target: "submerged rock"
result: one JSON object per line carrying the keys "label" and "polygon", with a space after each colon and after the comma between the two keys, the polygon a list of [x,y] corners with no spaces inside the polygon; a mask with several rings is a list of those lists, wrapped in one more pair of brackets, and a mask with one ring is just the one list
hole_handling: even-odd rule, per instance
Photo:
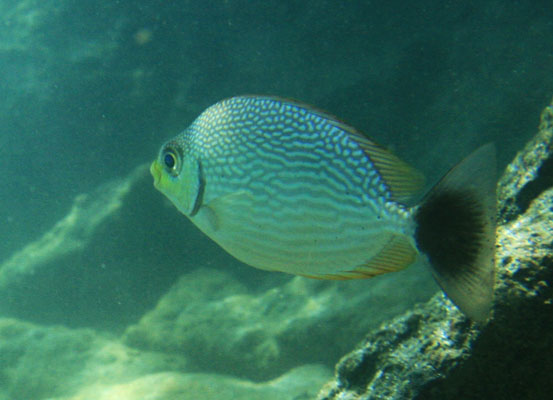
{"label": "submerged rock", "polygon": [[35,399],[64,400],[131,400],[146,399],[157,400],[228,399],[232,398],[254,400],[306,399],[315,397],[317,389],[332,374],[328,368],[318,365],[307,365],[293,369],[273,380],[259,383],[217,374],[202,374],[190,372],[189,364],[183,356],[141,351],[125,346],[117,338],[99,334],[89,329],[72,330],[62,327],[44,327],[11,319],[0,319],[0,400],[31,400]]}
{"label": "submerged rock", "polygon": [[[151,250],[157,242],[148,243],[145,222],[137,216],[150,206],[154,196],[148,196],[149,192],[144,190],[151,182],[146,165],[135,168],[127,177],[106,182],[90,193],[78,195],[68,213],[50,229],[35,240],[27,244],[0,264],[0,315],[43,324],[61,324],[73,327],[93,327],[107,330],[117,328],[138,317],[155,303],[159,295],[155,290],[165,291],[169,284],[147,291],[145,287],[162,281],[165,277],[145,279],[145,274],[140,272],[140,266],[157,257]],[[147,221],[149,225],[155,227],[155,222]]]}
{"label": "submerged rock", "polygon": [[[257,380],[267,380],[279,375],[292,368],[308,363],[322,363],[331,366],[365,332],[404,309],[416,298],[425,299],[424,284],[430,281],[424,273],[419,279],[406,279],[402,286],[414,289],[400,293],[396,296],[389,296],[389,291],[398,285],[383,279],[370,286],[367,281],[348,285],[340,282],[327,282],[296,277],[284,284],[256,294],[227,272],[210,269],[201,269],[192,273],[183,275],[168,293],[158,302],[157,306],[143,317],[138,324],[132,325],[125,331],[124,340],[130,346],[141,349],[161,351],[171,354],[185,354],[200,371],[212,371]],[[366,312],[372,309],[374,313]]]}
{"label": "submerged rock", "polygon": [[124,345],[116,338],[101,334],[89,329],[79,329],[73,330],[60,326],[45,327],[13,319],[1,318],[0,326],[0,399],[19,400],[41,399],[69,395],[78,391],[84,386],[94,382],[101,382],[105,384],[113,384],[130,380],[137,377],[169,370],[185,370],[187,366],[186,358],[148,352],[140,352]]}
{"label": "submerged rock", "polygon": [[321,390],[318,400],[375,399],[543,399],[548,398],[553,390],[553,336],[550,331],[553,324],[553,175],[553,105],[543,111],[539,133],[511,163],[499,183],[499,216],[495,305],[492,319],[485,326],[472,323],[439,293],[432,300],[386,323],[369,334],[357,349],[342,358],[336,369],[336,377]]}
{"label": "submerged rock", "polygon": [[100,226],[113,217],[122,206],[125,198],[137,182],[146,172],[148,168],[144,165],[137,168],[125,179],[111,181],[99,187],[91,194],[82,194],[76,197],[73,205],[68,214],[40,238],[32,242],[14,254],[0,265],[0,290],[19,283],[27,277],[35,275],[40,269],[44,268],[66,256],[74,254],[88,245]]}
{"label": "submerged rock", "polygon": [[233,399],[256,400],[311,399],[316,395],[316,386],[329,377],[329,370],[321,366],[311,365],[296,368],[276,379],[262,383],[255,383],[227,376],[212,374],[187,374],[168,372],[146,375],[130,381],[111,385],[98,384],[87,387],[72,397],[56,398],[51,400],[136,400],[140,399],[157,400],[214,400]]}

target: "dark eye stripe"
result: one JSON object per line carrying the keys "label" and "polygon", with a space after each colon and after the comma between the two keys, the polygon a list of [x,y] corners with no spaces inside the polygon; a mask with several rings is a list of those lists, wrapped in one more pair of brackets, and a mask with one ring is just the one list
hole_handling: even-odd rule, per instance
{"label": "dark eye stripe", "polygon": [[202,166],[199,160],[197,162],[197,176],[198,182],[197,184],[198,188],[194,204],[190,213],[190,216],[194,216],[199,210],[202,205],[203,201],[203,197],[205,188],[205,181]]}

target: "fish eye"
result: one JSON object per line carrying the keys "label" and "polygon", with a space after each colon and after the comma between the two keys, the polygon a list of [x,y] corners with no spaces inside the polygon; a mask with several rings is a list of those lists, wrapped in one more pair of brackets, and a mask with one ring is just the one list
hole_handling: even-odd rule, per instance
{"label": "fish eye", "polygon": [[165,167],[170,173],[174,175],[177,174],[177,173],[179,158],[176,152],[168,147],[163,153],[162,157],[162,161]]}
{"label": "fish eye", "polygon": [[173,169],[176,163],[176,160],[173,154],[171,153],[166,153],[164,157],[164,162],[167,168],[172,169]]}

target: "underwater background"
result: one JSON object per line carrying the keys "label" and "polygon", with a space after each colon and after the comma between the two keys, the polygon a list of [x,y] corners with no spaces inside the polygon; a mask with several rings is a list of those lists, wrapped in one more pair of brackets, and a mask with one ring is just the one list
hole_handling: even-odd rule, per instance
{"label": "underwater background", "polygon": [[165,388],[154,399],[213,398],[312,398],[331,376],[335,363],[379,323],[432,296],[438,289],[424,265],[365,282],[321,282],[255,270],[235,260],[207,238],[156,191],[144,165],[155,159],[161,143],[187,127],[203,109],[223,98],[241,94],[267,94],[297,99],[332,113],[390,149],[426,175],[428,189],[455,163],[485,142],[497,143],[500,172],[536,131],[541,110],[549,103],[553,90],[553,4],[549,1],[398,1],[257,1],[235,0],[205,1],[0,1],[0,291],[0,399],[141,399],[153,387]]}

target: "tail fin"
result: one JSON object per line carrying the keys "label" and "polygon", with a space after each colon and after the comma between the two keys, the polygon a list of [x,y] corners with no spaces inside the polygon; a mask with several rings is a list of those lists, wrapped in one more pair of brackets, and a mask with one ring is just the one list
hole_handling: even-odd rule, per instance
{"label": "tail fin", "polygon": [[488,144],[481,147],[448,172],[442,179],[426,196],[422,203],[416,210],[414,216],[416,227],[415,238],[417,246],[428,257],[435,279],[451,300],[471,319],[482,322],[488,318],[493,298],[496,206],[495,148],[493,144]]}

